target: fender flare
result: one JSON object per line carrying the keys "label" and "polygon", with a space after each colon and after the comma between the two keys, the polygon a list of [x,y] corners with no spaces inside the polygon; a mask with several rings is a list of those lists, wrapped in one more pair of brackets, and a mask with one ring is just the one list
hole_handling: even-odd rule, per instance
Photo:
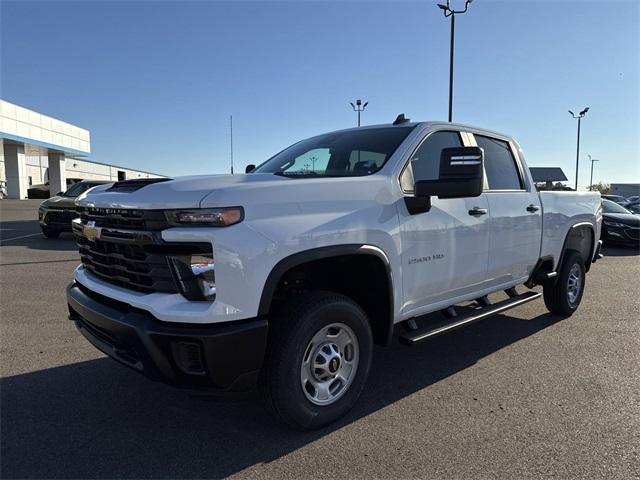
{"label": "fender flare", "polygon": [[386,344],[391,339],[394,326],[394,287],[392,271],[388,257],[382,249],[376,246],[368,244],[346,244],[342,245],[325,246],[297,252],[280,260],[272,269],[266,279],[262,292],[258,309],[258,316],[264,316],[268,315],[276,288],[284,274],[291,269],[302,264],[322,259],[350,255],[369,255],[374,256],[381,260],[384,264],[388,280],[389,309],[388,330],[386,336]]}
{"label": "fender flare", "polygon": [[570,227],[565,237],[563,244],[555,270],[557,271],[560,267],[564,258],[564,255],[567,249],[567,245],[570,235],[577,229],[588,227],[591,233],[592,239],[592,243],[590,249],[590,255],[588,259],[584,259],[585,261],[585,267],[587,271],[588,271],[592,262],[593,257],[595,253],[597,242],[594,226],[591,222],[578,222]]}

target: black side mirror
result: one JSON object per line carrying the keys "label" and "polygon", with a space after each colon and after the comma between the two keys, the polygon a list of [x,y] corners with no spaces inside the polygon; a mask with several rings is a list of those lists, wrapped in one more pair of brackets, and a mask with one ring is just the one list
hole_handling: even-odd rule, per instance
{"label": "black side mirror", "polygon": [[61,196],[65,193],[63,192],[59,192],[55,195],[57,196]]}
{"label": "black side mirror", "polygon": [[438,180],[424,180],[415,182],[414,192],[416,197],[425,197],[436,196],[442,199],[451,198],[464,198],[480,196],[483,190],[483,171],[484,151],[479,147],[458,147],[454,148],[446,148],[442,150],[440,161],[440,171]]}
{"label": "black side mirror", "polygon": [[245,168],[245,172],[246,174],[251,173],[254,169],[255,171],[256,166],[255,164],[248,164]]}

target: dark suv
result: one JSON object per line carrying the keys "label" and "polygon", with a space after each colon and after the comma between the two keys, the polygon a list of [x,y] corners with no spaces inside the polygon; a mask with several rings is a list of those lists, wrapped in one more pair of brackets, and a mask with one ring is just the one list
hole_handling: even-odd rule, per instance
{"label": "dark suv", "polygon": [[72,185],[67,191],[42,202],[38,210],[38,217],[40,225],[44,235],[48,238],[57,238],[62,231],[71,231],[71,221],[77,217],[75,206],[75,199],[90,188],[107,183],[112,183],[107,181],[87,180],[82,180]]}

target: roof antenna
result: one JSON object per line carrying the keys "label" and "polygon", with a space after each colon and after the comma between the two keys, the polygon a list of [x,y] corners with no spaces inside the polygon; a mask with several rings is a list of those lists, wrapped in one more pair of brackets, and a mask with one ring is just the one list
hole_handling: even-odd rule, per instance
{"label": "roof antenna", "polygon": [[234,116],[230,115],[230,161],[231,165],[230,171],[232,176],[234,174],[233,155],[233,117]]}
{"label": "roof antenna", "polygon": [[404,113],[402,113],[398,115],[393,123],[393,125],[397,125],[410,122],[410,119],[405,117]]}

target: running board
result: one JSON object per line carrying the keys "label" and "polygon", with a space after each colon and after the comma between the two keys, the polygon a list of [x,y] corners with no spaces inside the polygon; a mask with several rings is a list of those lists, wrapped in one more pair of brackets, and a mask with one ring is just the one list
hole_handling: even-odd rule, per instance
{"label": "running board", "polygon": [[414,345],[423,341],[471,324],[487,318],[523,304],[537,299],[542,296],[542,293],[530,291],[504,300],[449,319],[446,324],[437,327],[431,326],[417,330],[404,333],[399,338],[400,342],[407,345]]}

